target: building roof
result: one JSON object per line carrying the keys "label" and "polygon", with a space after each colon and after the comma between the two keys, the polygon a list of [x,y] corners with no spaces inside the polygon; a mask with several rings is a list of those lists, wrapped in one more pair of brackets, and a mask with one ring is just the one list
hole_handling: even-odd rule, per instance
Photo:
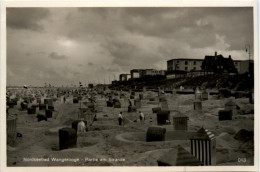
{"label": "building roof", "polygon": [[203,59],[199,59],[185,58],[176,58],[178,59],[173,59],[166,61],[169,62],[167,61],[180,60],[185,60],[198,61],[203,61]]}
{"label": "building roof", "polygon": [[156,161],[158,162],[169,166],[199,166],[204,164],[196,158],[192,155],[186,150],[181,146],[179,144],[178,147],[173,149],[172,149]]}

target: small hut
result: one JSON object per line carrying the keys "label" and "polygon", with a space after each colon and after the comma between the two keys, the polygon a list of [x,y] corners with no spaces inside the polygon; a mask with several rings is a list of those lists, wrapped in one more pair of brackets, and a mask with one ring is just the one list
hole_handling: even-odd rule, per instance
{"label": "small hut", "polygon": [[203,164],[207,166],[210,165],[216,165],[216,139],[215,135],[206,129],[202,128],[200,129],[199,129],[197,133],[191,137],[190,141],[191,145],[191,154],[198,159],[203,162]]}
{"label": "small hut", "polygon": [[76,147],[77,139],[77,133],[75,129],[71,128],[63,128],[59,130],[59,144],[60,150],[66,149],[74,147]]}
{"label": "small hut", "polygon": [[46,118],[52,118],[52,111],[53,110],[47,109],[46,108],[45,113]]}
{"label": "small hut", "polygon": [[163,125],[171,123],[170,122],[170,111],[166,110],[162,110],[164,111],[158,111],[157,114],[157,124],[159,125]]}
{"label": "small hut", "polygon": [[21,102],[21,108],[22,110],[26,110],[28,107],[28,103],[24,102]]}
{"label": "small hut", "polygon": [[46,110],[47,108],[46,109],[46,104],[39,104],[39,110]]}
{"label": "small hut", "polygon": [[219,121],[226,120],[232,120],[232,110],[219,110],[218,114],[219,118]]}
{"label": "small hut", "polygon": [[229,101],[225,104],[225,110],[231,110],[232,111],[232,115],[237,115],[237,105],[231,100]]}
{"label": "small hut", "polygon": [[49,106],[54,106],[53,103],[53,99],[49,98],[45,98],[47,99],[44,99],[44,104],[47,104]]}
{"label": "small hut", "polygon": [[196,100],[193,102],[194,108],[194,110],[197,111],[201,111],[202,109],[202,102],[200,100]]}
{"label": "small hut", "polygon": [[16,137],[17,131],[17,119],[16,115],[9,115],[11,114],[7,115],[7,144],[12,144],[14,141]]}
{"label": "small hut", "polygon": [[158,141],[165,141],[166,128],[158,127],[149,127],[147,131],[146,140],[147,142]]}
{"label": "small hut", "polygon": [[187,132],[188,128],[188,118],[189,120],[188,116],[184,115],[185,114],[178,113],[178,114],[173,116],[173,121],[174,129],[177,130],[186,130]]}
{"label": "small hut", "polygon": [[76,97],[73,98],[73,103],[79,103],[79,99]]}
{"label": "small hut", "polygon": [[201,94],[203,102],[204,100],[208,100],[208,93],[205,89]]}
{"label": "small hut", "polygon": [[30,114],[36,114],[36,108],[29,107],[31,108],[27,108],[27,113]]}

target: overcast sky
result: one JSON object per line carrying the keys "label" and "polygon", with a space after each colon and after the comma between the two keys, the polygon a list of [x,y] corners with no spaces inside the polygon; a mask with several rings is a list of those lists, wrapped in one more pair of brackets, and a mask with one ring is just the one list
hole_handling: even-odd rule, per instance
{"label": "overcast sky", "polygon": [[248,59],[248,55],[245,51],[245,44],[249,44],[253,47],[253,8],[238,8],[233,8],[7,8],[7,85],[44,85],[45,82],[54,85],[65,85],[78,84],[80,81],[85,84],[90,82],[103,83],[105,78],[107,84],[109,79],[113,80],[115,75],[117,81],[119,73],[127,73],[134,68],[145,68],[166,69],[167,60],[175,58],[195,58],[203,59],[205,55],[213,55],[215,51],[226,57],[230,54],[234,60],[239,60]]}

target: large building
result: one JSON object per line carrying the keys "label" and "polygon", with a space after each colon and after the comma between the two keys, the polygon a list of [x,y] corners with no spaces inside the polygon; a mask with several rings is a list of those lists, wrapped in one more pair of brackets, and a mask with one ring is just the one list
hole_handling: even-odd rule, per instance
{"label": "large building", "polygon": [[228,58],[224,58],[221,54],[219,56],[216,51],[215,53],[216,54],[212,56],[206,55],[202,63],[201,69],[206,72],[221,73],[237,73],[237,69],[235,67],[233,60],[230,54]]}
{"label": "large building", "polygon": [[187,71],[185,72],[194,71],[201,70],[201,66],[203,61],[203,59],[184,59],[178,58],[180,59],[172,59],[167,61],[167,71]]}
{"label": "large building", "polygon": [[164,75],[165,75],[165,72],[167,71],[163,70],[149,69],[133,69],[130,71],[131,75],[131,79],[139,78],[149,76]]}

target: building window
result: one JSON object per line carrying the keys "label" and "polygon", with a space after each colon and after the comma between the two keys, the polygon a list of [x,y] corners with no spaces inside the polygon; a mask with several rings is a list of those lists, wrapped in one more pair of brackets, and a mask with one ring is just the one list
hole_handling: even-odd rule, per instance
{"label": "building window", "polygon": [[177,60],[176,63],[179,63],[179,60]]}
{"label": "building window", "polygon": [[193,64],[196,65],[196,61],[194,61]]}
{"label": "building window", "polygon": [[188,69],[188,67],[185,67],[186,72]]}
{"label": "building window", "polygon": [[176,68],[177,69],[179,69],[178,65]]}
{"label": "building window", "polygon": [[196,70],[196,67],[192,68],[195,70]]}
{"label": "building window", "polygon": [[185,61],[185,65],[188,65],[188,61]]}

